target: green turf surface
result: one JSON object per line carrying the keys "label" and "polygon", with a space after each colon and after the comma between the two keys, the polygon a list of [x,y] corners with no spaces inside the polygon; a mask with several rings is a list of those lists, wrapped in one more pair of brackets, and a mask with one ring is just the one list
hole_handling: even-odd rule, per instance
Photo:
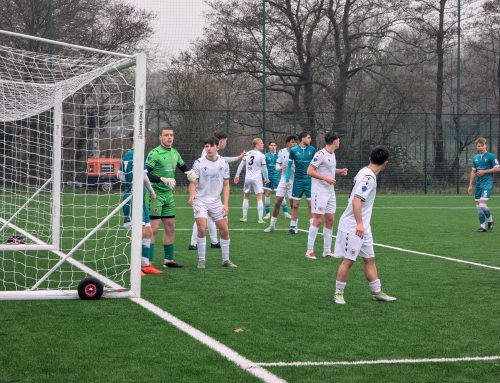
{"label": "green turf surface", "polygon": [[[294,236],[286,234],[288,223],[281,215],[277,226],[280,230],[270,234],[261,232],[266,226],[257,224],[256,205],[252,198],[248,223],[240,223],[241,195],[234,193],[230,202],[231,258],[239,267],[235,269],[221,268],[220,250],[207,248],[207,269],[198,271],[196,252],[187,250],[192,226],[192,210],[186,207],[187,195],[177,196],[176,258],[186,268],[165,270],[162,275],[143,277],[142,297],[202,331],[254,362],[322,362],[430,358],[449,358],[500,355],[500,271],[376,246],[377,263],[384,290],[399,298],[395,303],[372,302],[360,261],[354,265],[345,293],[346,306],[331,303],[338,260],[319,258],[315,261],[305,259],[307,234],[302,232]],[[257,380],[198,342],[128,300],[104,300],[97,302],[62,301],[54,302],[0,302],[0,382],[56,382],[87,381],[132,382],[244,382]],[[492,233],[475,233],[478,223],[472,198],[464,196],[378,195],[375,205],[372,224],[375,243],[500,267],[500,226]],[[435,382],[497,382],[500,375],[500,361],[430,364],[272,367],[266,368],[289,382]],[[346,205],[347,195],[338,195],[336,224]],[[161,265],[161,239],[159,235],[156,247],[155,265]],[[500,205],[494,198],[489,204],[500,223]],[[308,229],[303,200],[299,228]],[[316,254],[322,253],[322,236],[317,235]]]}

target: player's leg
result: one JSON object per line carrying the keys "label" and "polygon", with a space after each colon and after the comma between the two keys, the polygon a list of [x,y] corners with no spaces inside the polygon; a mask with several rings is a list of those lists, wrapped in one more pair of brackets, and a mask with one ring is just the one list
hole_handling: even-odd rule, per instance
{"label": "player's leg", "polygon": [[249,184],[245,178],[244,189],[244,194],[242,206],[242,218],[239,220],[242,222],[247,222],[247,217],[249,206],[250,184],[249,186]]}
{"label": "player's leg", "polygon": [[273,232],[275,228],[277,220],[278,214],[279,216],[280,205],[284,197],[276,195],[275,203],[270,221],[270,225],[263,231],[268,232]]}
{"label": "player's leg", "polygon": [[164,255],[164,259],[163,266],[171,268],[179,268],[184,267],[180,264],[176,263],[174,253],[175,229],[175,201],[172,193],[171,192],[166,195],[165,203],[162,210],[162,221],[164,226],[163,241]]}
{"label": "player's leg", "polygon": [[211,241],[211,248],[219,248],[221,247],[219,242],[217,238],[217,228],[214,221],[210,218],[208,218],[207,221],[207,226],[209,233],[209,234]]}
{"label": "player's leg", "polygon": [[350,272],[351,267],[356,260],[360,250],[361,249],[362,239],[354,234],[345,232],[338,230],[335,245],[335,257],[343,259],[339,267],[337,272],[335,293],[333,299],[334,303],[341,304],[345,304],[344,296],[344,292]]}
{"label": "player's leg", "polygon": [[[124,227],[128,229],[132,228],[131,223],[131,200],[130,200],[122,207],[124,218]],[[122,200],[124,200],[130,196],[130,193],[124,193]]]}
{"label": "player's leg", "polygon": [[154,267],[154,265],[150,262],[151,252],[151,240],[153,236],[149,214],[145,199],[143,203],[142,230],[142,244],[141,267],[141,272],[145,274],[161,274],[162,272]]}
{"label": "player's leg", "polygon": [[327,200],[320,191],[314,191],[313,196],[313,217],[310,223],[308,234],[307,245],[306,258],[311,259],[316,259],[314,252],[314,246],[318,231],[320,226],[322,222]]}
{"label": "player's leg", "polygon": [[195,220],[193,224],[193,226],[190,244],[188,250],[197,250],[197,242],[198,232],[196,220]]}
{"label": "player's leg", "polygon": [[152,263],[155,252],[155,244],[156,240],[159,230],[161,222],[161,214],[163,207],[164,199],[162,194],[158,193],[156,199],[150,201],[149,208],[149,216],[151,225],[152,235],[151,237],[150,254],[149,258]]}
{"label": "player's leg", "polygon": [[[480,209],[483,216],[484,214],[484,221],[481,225],[480,231],[484,231],[483,229],[491,232],[493,229],[493,219],[491,211],[487,205],[491,192],[493,188],[493,184],[483,185],[480,199],[478,205],[478,213]],[[486,230],[485,228],[486,225]]]}
{"label": "player's leg", "polygon": [[263,203],[262,197],[263,193],[258,189],[257,188],[256,197],[257,205],[258,219],[258,223],[265,223],[265,221],[263,219],[264,208]]}
{"label": "player's leg", "polygon": [[264,203],[265,215],[263,218],[267,220],[268,219],[270,218],[270,211],[272,188],[273,181],[271,181],[269,185],[264,187]]}
{"label": "player's leg", "polygon": [[286,218],[290,219],[291,217],[290,213],[289,215],[288,205],[286,199],[287,198],[283,198],[281,202],[281,207],[284,213],[285,218]]}
{"label": "player's leg", "polygon": [[387,302],[394,301],[398,298],[396,298],[388,295],[382,291],[381,282],[379,278],[375,261],[375,256],[373,246],[373,240],[371,234],[365,234],[365,237],[363,239],[363,243],[359,255],[363,257],[364,263],[364,272],[365,276],[369,283],[369,286],[371,290],[373,299],[379,301],[383,301]]}
{"label": "player's leg", "polygon": [[332,238],[334,219],[335,214],[336,210],[336,199],[335,194],[331,193],[328,197],[328,201],[325,208],[324,220],[323,237],[324,241],[323,256],[326,257],[333,257],[334,255],[331,249]]}
{"label": "player's leg", "polygon": [[296,234],[298,230],[298,213],[300,204],[300,200],[302,196],[303,192],[303,184],[299,180],[295,179],[292,188],[292,196],[291,200],[292,208],[292,212],[291,216],[289,234]]}
{"label": "player's leg", "polygon": [[150,261],[149,256],[150,258],[150,252],[152,233],[151,224],[145,223],[142,227],[142,248],[141,267],[141,271],[145,274],[160,274],[163,272],[157,269]]}
{"label": "player's leg", "polygon": [[311,209],[311,182],[310,178],[308,184],[307,182],[304,189],[304,193],[306,196],[308,209],[309,219],[311,224],[313,217]]}
{"label": "player's leg", "polygon": [[480,184],[476,181],[475,191],[475,195],[476,211],[477,211],[480,225],[479,229],[476,231],[481,232],[486,232],[486,217],[481,205],[480,204],[483,193],[483,190]]}
{"label": "player's leg", "polygon": [[215,222],[216,225],[219,230],[221,239],[220,239],[222,258],[222,265],[225,267],[238,267],[230,261],[230,243],[228,223],[227,217],[224,217],[222,210],[222,202],[218,200],[218,203],[210,207],[209,214]]}
{"label": "player's leg", "polygon": [[195,219],[196,224],[198,229],[197,244],[198,263],[197,268],[201,269],[205,269],[206,259],[206,238],[207,218],[201,216],[204,214],[198,213]]}

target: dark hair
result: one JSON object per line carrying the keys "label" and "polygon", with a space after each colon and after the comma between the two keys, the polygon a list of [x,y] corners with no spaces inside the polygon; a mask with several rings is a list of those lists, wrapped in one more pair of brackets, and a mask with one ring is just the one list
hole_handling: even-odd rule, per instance
{"label": "dark hair", "polygon": [[286,143],[288,143],[292,141],[292,140],[294,141],[298,141],[298,137],[295,135],[290,135],[286,137]]}
{"label": "dark hair", "polygon": [[269,139],[268,145],[273,144],[273,143],[276,144],[276,140],[272,139],[270,141]]}
{"label": "dark hair", "polygon": [[207,137],[204,141],[204,145],[217,146],[219,143],[219,139],[215,136],[210,136],[212,137]]}
{"label": "dark hair", "polygon": [[385,163],[388,160],[389,156],[389,152],[387,148],[383,146],[376,146],[372,151],[370,155],[370,162],[377,165],[381,165]]}
{"label": "dark hair", "polygon": [[310,133],[306,131],[302,131],[304,132],[299,133],[298,137],[299,141],[302,141],[302,137],[303,138],[307,136],[311,134]]}
{"label": "dark hair", "polygon": [[228,137],[226,133],[222,132],[216,132],[215,134],[214,132],[214,137],[215,137],[219,140],[223,139],[227,139]]}
{"label": "dark hair", "polygon": [[333,143],[336,140],[340,138],[338,134],[334,132],[327,132],[325,136],[325,143],[329,145]]}
{"label": "dark hair", "polygon": [[132,131],[128,136],[127,138],[133,143],[134,141],[134,131]]}

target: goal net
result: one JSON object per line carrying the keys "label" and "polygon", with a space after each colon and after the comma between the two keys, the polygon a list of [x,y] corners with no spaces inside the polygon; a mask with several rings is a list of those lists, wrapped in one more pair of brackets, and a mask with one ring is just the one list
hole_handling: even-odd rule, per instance
{"label": "goal net", "polygon": [[[104,297],[140,296],[140,252],[142,209],[142,182],[144,143],[143,120],[145,89],[145,55],[127,56],[54,42],[57,46],[57,55],[36,53],[0,45],[0,299],[78,298],[77,287],[83,279],[90,276],[99,279],[104,286]],[[121,186],[116,176],[122,155],[132,147],[131,135],[134,139],[134,182],[132,195],[136,196],[132,209],[132,229],[124,229],[123,222]]]}

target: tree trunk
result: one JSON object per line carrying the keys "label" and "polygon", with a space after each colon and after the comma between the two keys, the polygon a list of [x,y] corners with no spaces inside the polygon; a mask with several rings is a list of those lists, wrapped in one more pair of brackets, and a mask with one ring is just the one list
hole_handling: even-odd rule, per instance
{"label": "tree trunk", "polygon": [[497,158],[500,158],[500,58],[498,59],[497,74],[497,83],[499,98],[498,96],[497,107],[498,119],[497,124],[498,128],[497,141]]}
{"label": "tree trunk", "polygon": [[437,33],[437,40],[436,51],[437,55],[436,96],[435,128],[433,137],[434,151],[434,176],[439,179],[443,179],[445,175],[444,146],[443,137],[442,112],[443,108],[443,95],[444,81],[443,77],[444,63],[444,50],[443,46],[444,38],[444,14],[446,2],[448,0],[440,0],[439,21],[439,29]]}

